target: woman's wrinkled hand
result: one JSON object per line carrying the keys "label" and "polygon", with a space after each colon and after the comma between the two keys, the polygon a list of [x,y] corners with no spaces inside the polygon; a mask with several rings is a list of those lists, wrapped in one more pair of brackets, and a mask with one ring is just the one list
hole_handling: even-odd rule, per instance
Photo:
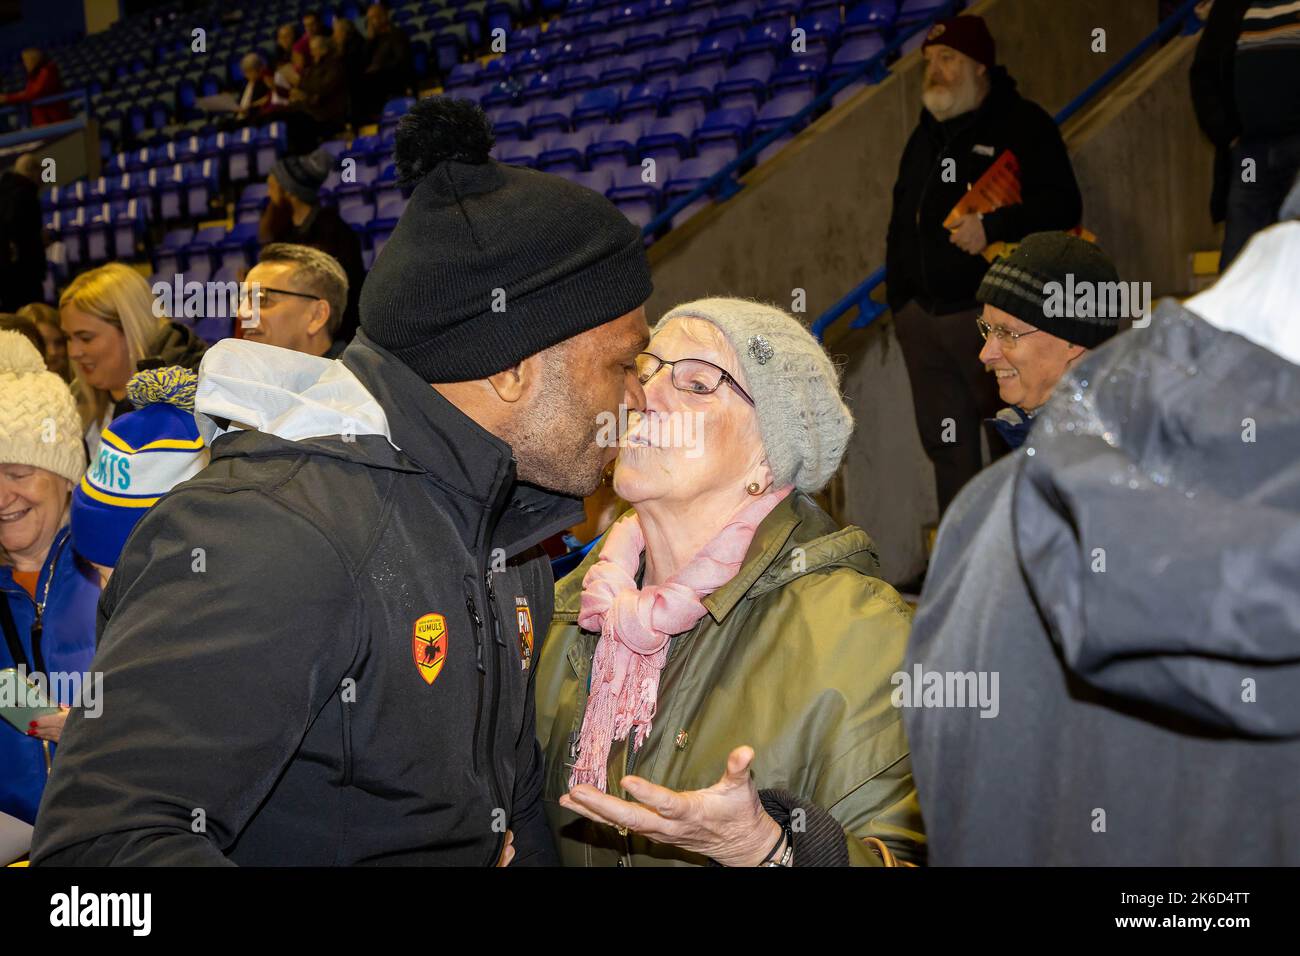
{"label": "woman's wrinkled hand", "polygon": [[639,802],[634,803],[614,797],[588,785],[578,785],[559,798],[560,805],[594,821],[637,832],[647,838],[706,856],[725,866],[757,866],[780,838],[781,828],[763,809],[749,769],[754,757],[753,748],[744,745],[730,752],[725,772],[716,784],[704,790],[677,792],[632,775],[623,777],[620,785]]}

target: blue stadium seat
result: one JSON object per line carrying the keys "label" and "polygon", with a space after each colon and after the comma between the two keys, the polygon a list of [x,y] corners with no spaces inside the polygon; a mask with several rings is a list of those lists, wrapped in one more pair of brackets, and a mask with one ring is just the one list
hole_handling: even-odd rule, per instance
{"label": "blue stadium seat", "polygon": [[570,126],[570,116],[574,107],[572,98],[565,96],[557,98],[537,101],[528,123],[528,130],[530,139],[548,131],[558,131],[567,132]]}
{"label": "blue stadium seat", "polygon": [[619,90],[611,87],[603,87],[584,92],[577,101],[571,115],[573,128],[577,130],[588,126],[606,123],[617,114],[621,99]]}
{"label": "blue stadium seat", "polygon": [[833,10],[825,10],[801,16],[796,21],[796,26],[804,30],[806,37],[806,51],[810,54],[816,51],[828,51],[837,42],[841,27],[838,7]]}
{"label": "blue stadium seat", "polygon": [[[681,197],[688,194],[705,183],[713,175],[726,166],[730,159],[720,153],[711,153],[706,156],[697,157],[685,160],[678,166],[669,179],[665,181],[663,203],[665,208]],[[710,205],[713,200],[706,194],[673,215],[671,223],[673,228],[677,228],[693,215]]]}
{"label": "blue stadium seat", "polygon": [[645,116],[632,118],[610,126],[596,127],[591,144],[587,148],[587,166],[592,171],[602,168],[622,169],[634,160],[637,141],[644,135],[649,124],[649,119]]}
{"label": "blue stadium seat", "polygon": [[729,69],[724,78],[715,86],[716,100],[719,108],[746,106],[756,112],[766,98],[769,83],[776,68],[776,59],[771,53],[754,56]]}
{"label": "blue stadium seat", "polygon": [[634,85],[623,98],[619,116],[620,120],[626,120],[635,116],[653,117],[658,115],[672,88],[669,79],[657,79]]}
{"label": "blue stadium seat", "polygon": [[732,158],[748,145],[751,130],[753,126],[755,111],[747,106],[741,107],[718,109],[710,112],[696,130],[694,137],[696,156],[702,156],[707,152],[716,152],[719,144]]}
{"label": "blue stadium seat", "polygon": [[218,273],[228,269],[239,271],[247,269],[253,264],[258,243],[258,224],[255,220],[236,223],[221,241],[216,246],[216,258],[220,264]]}
{"label": "blue stadium seat", "polygon": [[691,69],[713,63],[724,65],[730,61],[736,48],[743,39],[743,31],[739,28],[731,28],[703,37],[688,59],[688,64]]}
{"label": "blue stadium seat", "polygon": [[879,56],[886,46],[884,40],[877,35],[860,35],[846,40],[839,48],[832,59],[827,71],[827,79],[830,83],[862,67],[866,62],[878,57],[877,64],[866,79],[870,82],[881,82],[887,73],[883,57]]}
{"label": "blue stadium seat", "polygon": [[779,63],[770,83],[770,95],[774,96],[781,92],[797,89],[816,92],[820,84],[821,76],[827,65],[827,56],[825,52],[810,52],[802,54],[793,54]]}
{"label": "blue stadium seat", "polygon": [[649,126],[646,133],[637,141],[636,150],[638,156],[659,158],[664,156],[683,157],[690,155],[692,139],[696,124],[695,115],[684,113],[654,119]]}
{"label": "blue stadium seat", "polygon": [[658,183],[647,183],[642,181],[642,168],[638,166],[630,166],[614,173],[613,183],[606,192],[607,197],[638,227],[644,227],[660,211],[661,187]]}
{"label": "blue stadium seat", "polygon": [[596,130],[592,126],[572,132],[555,132],[545,141],[545,148],[538,153],[537,168],[550,173],[579,172],[586,169],[586,152],[594,138]]}
{"label": "blue stadium seat", "polygon": [[[776,95],[761,107],[755,121],[752,131],[753,138],[758,139],[787,122],[815,98],[814,92],[806,89],[798,89]],[[758,162],[762,162],[774,155],[805,125],[807,121],[799,123],[797,128],[767,146],[759,153]]]}
{"label": "blue stadium seat", "polygon": [[642,73],[644,82],[649,82],[660,75],[681,73],[686,67],[689,57],[699,43],[690,39],[679,39],[647,52]]}
{"label": "blue stadium seat", "polygon": [[844,22],[844,33],[846,37],[882,32],[892,28],[897,14],[896,0],[863,0],[846,11]]}
{"label": "blue stadium seat", "polygon": [[561,173],[569,180],[604,195],[613,186],[614,172],[609,168],[603,167],[595,170],[579,172],[569,172]]}

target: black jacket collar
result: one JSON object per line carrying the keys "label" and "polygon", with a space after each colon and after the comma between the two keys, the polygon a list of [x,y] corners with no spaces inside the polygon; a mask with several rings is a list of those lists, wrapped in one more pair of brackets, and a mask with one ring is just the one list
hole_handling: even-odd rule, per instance
{"label": "black jacket collar", "polygon": [[474,422],[406,366],[359,331],[341,359],[377,401],[387,416],[392,442],[447,493],[448,506],[471,532],[469,545],[481,550],[487,541],[510,557],[583,520],[582,502],[516,481],[514,456],[509,445]]}

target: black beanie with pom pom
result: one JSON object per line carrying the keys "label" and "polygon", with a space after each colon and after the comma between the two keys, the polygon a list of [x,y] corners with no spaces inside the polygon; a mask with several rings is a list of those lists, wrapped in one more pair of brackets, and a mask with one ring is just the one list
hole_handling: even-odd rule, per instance
{"label": "black beanie with pom pom", "polygon": [[653,290],[640,230],[601,194],[555,176],[496,162],[488,156],[494,140],[487,116],[471,101],[432,96],[417,103],[398,123],[395,159],[401,181],[418,183],[398,224],[367,274],[360,296],[360,327],[370,340],[389,351],[429,383],[465,381],[493,375],[550,346],[631,312],[646,301]]}

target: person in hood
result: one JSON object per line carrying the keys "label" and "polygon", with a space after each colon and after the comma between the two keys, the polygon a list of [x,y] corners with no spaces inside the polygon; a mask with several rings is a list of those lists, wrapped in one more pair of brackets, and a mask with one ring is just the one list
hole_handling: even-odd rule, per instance
{"label": "person in hood", "polygon": [[643,406],[635,359],[649,341],[643,303],[653,290],[640,232],[605,197],[557,177],[492,161],[492,128],[473,102],[431,97],[403,116],[396,137],[397,164],[412,198],[361,291],[361,331],[337,361],[234,338],[215,344],[201,366],[195,412],[213,462],[160,501],[137,523],[104,594],[96,667],[110,702],[96,722],[70,715],[61,758],[36,823],[34,864],[475,865],[553,863],[557,857],[541,804],[543,764],[535,732],[532,635],[547,633],[554,582],[540,542],[581,520],[582,503],[616,453],[617,437],[601,437],[621,406]]}
{"label": "person in hood", "polygon": [[[922,45],[926,61],[921,119],[905,147],[894,189],[886,252],[887,298],[909,376],[916,422],[922,444],[934,468],[939,511],[942,515],[961,486],[982,468],[981,421],[998,411],[997,386],[978,361],[976,293],[988,265],[985,255],[992,243],[1015,243],[1034,231],[1067,230],[1079,225],[1083,204],[1072,167],[1055,121],[1039,106],[1021,97],[1004,67],[996,65],[995,43],[981,17],[964,14],[935,24]],[[968,191],[994,164],[1012,159],[1017,164],[1022,201],[986,213],[960,216],[950,230],[944,223]]]}
{"label": "person in hood", "polygon": [[537,668],[538,731],[546,756],[545,804],[566,866],[830,865],[872,865],[922,857],[922,830],[900,715],[890,704],[890,675],[901,667],[911,610],[880,576],[874,545],[861,528],[840,526],[812,501],[840,464],[852,427],[833,363],[801,323],[777,308],[742,299],[710,298],[679,305],[663,317],[638,365],[646,409],[632,423],[614,473],[614,490],[633,506],[557,589],[555,622]]}
{"label": "person in hood", "polygon": [[1011,450],[1024,444],[1037,411],[1046,403],[1061,377],[1090,350],[1118,333],[1124,320],[1135,317],[1142,304],[1131,300],[1129,285],[1122,285],[1112,262],[1099,247],[1088,241],[1059,231],[1028,235],[1009,256],[993,262],[981,283],[976,299],[985,306],[976,324],[985,343],[978,358],[996,378],[1000,399],[1008,405],[985,423],[994,435]]}
{"label": "person in hood", "polygon": [[[1300,824],[1293,783],[1300,774],[1300,632],[1295,585],[1300,569],[1300,343],[1293,306],[1300,294],[1300,223],[1286,223],[1259,233],[1215,286],[1185,302],[1161,301],[1149,327],[1129,330],[1077,362],[1040,415],[1025,447],[980,474],[958,497],[942,525],[908,649],[904,716],[933,865],[1126,865],[1171,866],[1297,865],[1300,861]],[[971,686],[994,689],[985,707],[971,707]]]}
{"label": "person in hood", "polygon": [[103,428],[119,416],[135,409],[126,395],[128,381],[138,370],[171,366],[197,370],[207,346],[186,326],[158,315],[157,304],[147,280],[135,270],[120,263],[110,263],[79,275],[69,283],[59,300],[60,323],[67,340],[68,356],[75,370],[79,398],[84,404],[85,438],[91,459],[96,456]]}

